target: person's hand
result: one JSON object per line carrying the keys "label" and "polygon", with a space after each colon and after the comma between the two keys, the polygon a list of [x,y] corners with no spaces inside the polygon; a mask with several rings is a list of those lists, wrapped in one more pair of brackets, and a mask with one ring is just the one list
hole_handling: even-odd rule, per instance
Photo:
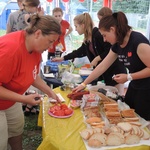
{"label": "person's hand", "polygon": [[37,94],[32,94],[26,95],[25,94],[23,103],[26,103],[34,106],[40,104],[40,103],[42,99],[41,95],[36,93]]}
{"label": "person's hand", "polygon": [[84,89],[85,89],[86,85],[84,85],[83,83],[77,86],[77,87],[72,90],[72,92],[78,92]]}
{"label": "person's hand", "polygon": [[91,66],[95,67],[98,63],[95,59],[91,62]]}
{"label": "person's hand", "polygon": [[44,15],[44,10],[40,5],[37,10],[37,13],[40,15]]}
{"label": "person's hand", "polygon": [[96,66],[101,59],[100,60],[100,56],[96,56],[98,57],[95,57],[91,63],[92,66]]}
{"label": "person's hand", "polygon": [[128,82],[127,78],[127,74],[117,74],[115,75],[111,78],[117,82],[117,83],[121,83],[122,84],[126,82],[127,80]]}
{"label": "person's hand", "polygon": [[58,97],[54,92],[52,92],[50,97],[53,99],[54,99],[58,102],[56,103],[61,103],[61,101]]}
{"label": "person's hand", "polygon": [[64,60],[64,58],[62,57],[58,57],[54,58],[50,61],[55,62],[60,62]]}

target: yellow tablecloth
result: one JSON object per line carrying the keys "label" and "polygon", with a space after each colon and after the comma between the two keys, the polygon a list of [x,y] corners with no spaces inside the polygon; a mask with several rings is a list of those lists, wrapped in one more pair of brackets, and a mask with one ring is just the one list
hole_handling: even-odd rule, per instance
{"label": "yellow tablecloth", "polygon": [[[52,117],[48,115],[48,110],[50,106],[50,103],[49,103],[47,98],[45,98],[41,105],[38,120],[38,125],[41,126],[42,126],[42,134],[43,140],[41,144],[39,146],[37,150],[86,150],[86,148],[82,139],[78,132],[85,128],[86,128],[86,126],[83,121],[83,116],[81,111],[79,110],[81,109],[75,109],[72,117],[64,119],[60,119]],[[137,147],[127,148],[119,148],[115,150],[150,150],[150,147],[148,146],[135,146]],[[69,100],[67,97],[68,92],[61,91],[59,88],[57,88],[53,90],[57,93],[60,93],[64,98],[66,100],[66,104],[69,104]],[[99,149],[94,149],[97,150]]]}

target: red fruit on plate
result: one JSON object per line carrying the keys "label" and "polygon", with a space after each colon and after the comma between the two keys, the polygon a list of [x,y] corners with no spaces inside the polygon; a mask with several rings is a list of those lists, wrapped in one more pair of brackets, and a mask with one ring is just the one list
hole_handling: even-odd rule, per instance
{"label": "red fruit on plate", "polygon": [[66,110],[64,109],[68,109],[68,106],[66,104],[62,104],[60,105],[61,109]]}
{"label": "red fruit on plate", "polygon": [[56,105],[54,106],[55,110],[61,110],[61,107],[58,105]]}
{"label": "red fruit on plate", "polygon": [[65,115],[68,115],[72,114],[73,111],[71,111],[73,110],[69,108],[64,110]]}
{"label": "red fruit on plate", "polygon": [[54,109],[53,107],[48,110],[52,113],[56,112],[55,111],[55,107]]}
{"label": "red fruit on plate", "polygon": [[52,114],[53,113],[56,111],[61,110],[61,107],[58,105],[53,105],[55,106],[51,106],[49,110]]}
{"label": "red fruit on plate", "polygon": [[65,114],[63,110],[57,110],[59,111],[55,111],[53,114],[57,116],[65,116]]}

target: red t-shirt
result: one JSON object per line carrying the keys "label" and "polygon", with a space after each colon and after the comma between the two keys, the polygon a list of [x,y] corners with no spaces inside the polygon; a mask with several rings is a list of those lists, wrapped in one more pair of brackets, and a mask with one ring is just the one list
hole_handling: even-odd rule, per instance
{"label": "red t-shirt", "polygon": [[64,37],[66,33],[66,30],[69,29],[70,24],[65,20],[62,20],[60,24],[61,24],[61,31],[62,33],[59,38],[59,41],[54,42],[53,47],[54,48],[50,48],[49,47],[48,52],[54,53],[55,51],[55,47],[60,43],[61,43],[63,47],[62,50],[65,51],[66,50],[65,41],[65,37]]}
{"label": "red t-shirt", "polygon": [[[39,70],[39,65],[41,61],[41,54],[36,52],[29,53],[26,48],[25,45],[25,31],[18,31],[6,35],[1,37],[0,38],[0,86],[2,86],[10,90],[20,94],[23,94],[34,81]],[[0,99],[0,110],[3,110],[8,108],[14,104],[16,102],[9,100],[4,100]]]}

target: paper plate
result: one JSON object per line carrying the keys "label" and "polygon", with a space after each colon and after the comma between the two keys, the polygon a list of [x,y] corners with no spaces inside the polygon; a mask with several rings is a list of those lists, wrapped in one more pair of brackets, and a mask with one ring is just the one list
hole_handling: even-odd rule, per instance
{"label": "paper plate", "polygon": [[73,112],[69,115],[63,116],[57,116],[52,113],[49,111],[48,110],[48,114],[53,117],[58,118],[67,118],[71,117],[74,113],[74,111],[71,111]]}

